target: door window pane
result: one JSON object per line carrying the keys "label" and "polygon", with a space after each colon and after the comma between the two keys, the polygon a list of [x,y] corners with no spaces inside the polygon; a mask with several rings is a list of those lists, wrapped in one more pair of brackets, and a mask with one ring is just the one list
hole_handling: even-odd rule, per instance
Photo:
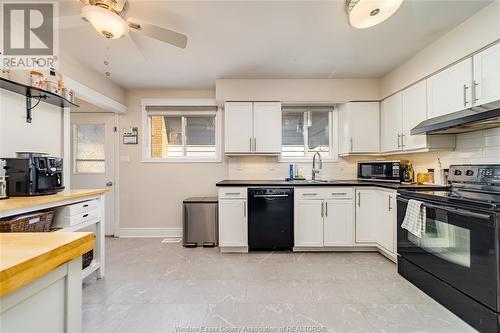
{"label": "door window pane", "polygon": [[74,127],[74,173],[105,173],[105,124],[76,124]]}
{"label": "door window pane", "polygon": [[329,152],[329,112],[310,112],[310,118],[311,120],[310,125],[308,128],[308,150],[311,152]]}
{"label": "door window pane", "polygon": [[282,155],[285,157],[304,157],[304,112],[283,112],[282,119]]}

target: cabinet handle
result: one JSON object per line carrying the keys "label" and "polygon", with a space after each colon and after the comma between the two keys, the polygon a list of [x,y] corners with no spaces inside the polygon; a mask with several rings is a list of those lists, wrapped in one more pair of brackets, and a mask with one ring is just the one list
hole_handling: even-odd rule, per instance
{"label": "cabinet handle", "polygon": [[405,134],[403,133],[401,133],[401,147],[403,150],[405,146],[404,137],[405,139]]}
{"label": "cabinet handle", "polygon": [[391,211],[392,209],[391,203],[392,197],[390,194],[388,197],[388,210]]}
{"label": "cabinet handle", "polygon": [[332,196],[339,195],[347,195],[347,192],[332,192],[331,194]]}
{"label": "cabinet handle", "polygon": [[350,152],[353,152],[353,140],[351,136],[350,141]]}
{"label": "cabinet handle", "polygon": [[322,200],[321,205],[321,217],[324,217],[324,203]]}
{"label": "cabinet handle", "polygon": [[360,198],[361,200],[360,193],[361,192],[356,193],[358,194],[358,198],[357,202],[358,200],[357,204],[358,202],[358,207],[360,207],[360,202],[361,202]]}
{"label": "cabinet handle", "polygon": [[256,148],[256,138],[254,137],[253,141],[254,139],[254,151],[258,150]]}
{"label": "cabinet handle", "polygon": [[478,95],[477,92],[477,88],[479,84],[479,83],[474,80],[473,83],[473,87],[474,87],[472,91],[474,97],[472,98],[474,98],[474,102],[476,102],[480,99],[476,96]]}
{"label": "cabinet handle", "polygon": [[238,192],[230,192],[226,193],[226,195],[239,195],[242,193]]}
{"label": "cabinet handle", "polygon": [[401,134],[399,132],[397,135],[397,139],[398,149],[402,148],[401,147],[400,138],[401,138]]}
{"label": "cabinet handle", "polygon": [[253,151],[252,146],[252,139],[250,136],[249,141],[249,150],[252,151]]}
{"label": "cabinet handle", "polygon": [[243,216],[246,217],[246,210],[247,212],[246,206],[246,202],[245,200],[243,207]]}
{"label": "cabinet handle", "polygon": [[301,195],[306,196],[315,196],[318,194],[316,193],[304,193]]}
{"label": "cabinet handle", "polygon": [[329,202],[325,201],[325,216],[328,216],[328,203]]}
{"label": "cabinet handle", "polygon": [[468,103],[467,98],[467,91],[469,88],[465,83],[463,86],[463,91],[464,103],[464,107],[467,106]]}

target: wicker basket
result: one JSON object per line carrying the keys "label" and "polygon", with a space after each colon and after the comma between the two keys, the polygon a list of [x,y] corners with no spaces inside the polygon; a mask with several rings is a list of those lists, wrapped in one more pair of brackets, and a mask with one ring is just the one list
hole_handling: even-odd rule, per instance
{"label": "wicker basket", "polygon": [[88,252],[83,254],[82,257],[82,269],[84,269],[90,265],[93,259],[93,250],[92,250]]}
{"label": "wicker basket", "polygon": [[0,232],[49,232],[50,228],[54,215],[54,210],[49,210],[45,211],[41,211],[34,213],[21,215],[0,219]]}

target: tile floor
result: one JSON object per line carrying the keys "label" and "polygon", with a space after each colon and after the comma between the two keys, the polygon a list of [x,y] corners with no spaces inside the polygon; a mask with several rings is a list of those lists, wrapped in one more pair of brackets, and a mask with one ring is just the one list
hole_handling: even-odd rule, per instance
{"label": "tile floor", "polygon": [[222,254],[216,249],[184,249],[180,243],[162,244],[160,239],[110,239],[106,240],[107,271],[105,278],[100,280],[90,279],[84,282],[83,299],[83,312],[84,332],[204,332],[252,332],[281,332],[286,331],[325,332],[476,332],[471,327],[398,275],[394,263],[377,253],[272,253]]}

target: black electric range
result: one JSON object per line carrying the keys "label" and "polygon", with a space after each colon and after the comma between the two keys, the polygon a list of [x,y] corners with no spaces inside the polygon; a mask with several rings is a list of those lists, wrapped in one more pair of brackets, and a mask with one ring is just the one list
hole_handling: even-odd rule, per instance
{"label": "black electric range", "polygon": [[[444,191],[398,190],[398,226],[397,235],[398,257],[398,272],[404,277],[481,332],[500,332],[500,165],[455,165],[450,167],[450,190]],[[401,227],[409,200],[419,200],[426,211],[426,220],[421,237],[417,237]]]}

